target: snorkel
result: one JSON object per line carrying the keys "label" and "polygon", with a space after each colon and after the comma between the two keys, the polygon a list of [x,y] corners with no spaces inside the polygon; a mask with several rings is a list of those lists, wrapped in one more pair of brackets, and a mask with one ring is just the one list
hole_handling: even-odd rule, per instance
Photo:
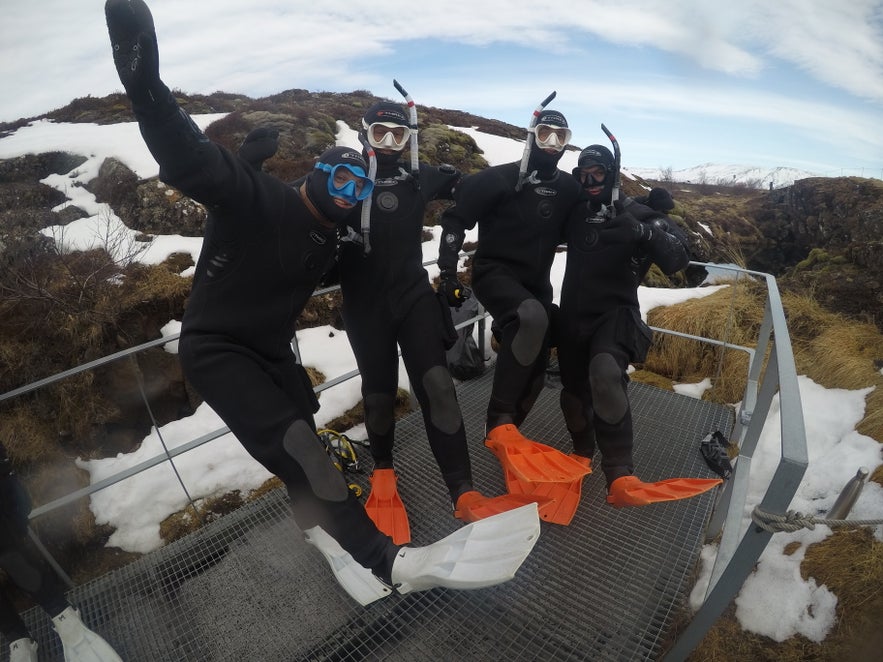
{"label": "snorkel", "polygon": [[394,79],[393,83],[396,88],[405,99],[409,110],[410,127],[410,149],[411,175],[414,181],[415,186],[419,187],[419,183],[418,179],[419,173],[418,146],[417,135],[418,131],[416,106],[412,98],[405,90],[398,81]]}
{"label": "snorkel", "polygon": [[533,112],[528,128],[528,134],[525,142],[525,146],[521,161],[518,177],[515,188],[516,191],[520,191],[524,182],[527,178],[527,171],[530,154],[534,141],[534,128],[538,118],[546,106],[553,100],[557,93],[554,90],[546,99],[541,102]]}
{"label": "snorkel", "polygon": [[602,122],[601,127],[602,131],[606,134],[612,144],[614,153],[614,181],[611,196],[611,205],[619,199],[619,194],[621,186],[621,175],[620,170],[621,156],[619,144],[614,135],[613,135]]}
{"label": "snorkel", "polygon": [[[370,239],[370,215],[373,197],[373,191],[362,201],[361,218],[360,228],[363,246],[363,251],[366,255],[371,252]],[[368,159],[368,180],[374,181],[377,169],[377,161],[374,149],[368,142],[366,138],[360,134],[359,139],[362,144]]]}

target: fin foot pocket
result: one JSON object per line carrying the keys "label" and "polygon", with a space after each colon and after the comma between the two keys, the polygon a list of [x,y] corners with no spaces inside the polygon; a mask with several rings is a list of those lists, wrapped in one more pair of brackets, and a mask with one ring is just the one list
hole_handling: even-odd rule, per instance
{"label": "fin foot pocket", "polygon": [[503,424],[492,429],[488,432],[485,444],[496,456],[505,470],[511,471],[521,480],[533,482],[571,482],[581,478],[591,472],[584,465],[570,456],[550,446],[527,439],[521,434],[517,427],[511,424]]}

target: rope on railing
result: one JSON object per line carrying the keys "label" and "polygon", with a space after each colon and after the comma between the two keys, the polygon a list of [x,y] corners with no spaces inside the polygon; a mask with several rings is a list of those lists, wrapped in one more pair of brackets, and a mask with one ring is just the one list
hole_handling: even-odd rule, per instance
{"label": "rope on railing", "polygon": [[752,512],[751,519],[760,528],[771,533],[784,532],[794,532],[805,528],[813,530],[818,523],[833,528],[848,528],[868,526],[875,526],[883,524],[883,519],[862,520],[836,519],[819,518],[793,511],[789,511],[783,515],[767,512],[756,506]]}

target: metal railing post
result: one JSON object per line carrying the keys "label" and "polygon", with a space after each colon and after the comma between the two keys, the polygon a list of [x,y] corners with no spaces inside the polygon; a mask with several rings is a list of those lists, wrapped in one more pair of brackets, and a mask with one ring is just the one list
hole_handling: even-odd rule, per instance
{"label": "metal railing post", "polygon": [[808,464],[805,428],[793,352],[778,288],[772,276],[763,273],[767,287],[767,298],[756,359],[749,376],[759,378],[766,348],[770,337],[774,338],[754,409],[748,420],[740,455],[735,465],[733,493],[729,503],[722,538],[704,602],[672,647],[664,656],[665,660],[682,661],[692,652],[735,597],[750,574],[773,534],[758,526],[750,524],[736,546],[744,515],[751,461],[770,410],[773,398],[778,392],[780,409],[781,459],[758,507],[767,512],[785,512],[798,489]]}

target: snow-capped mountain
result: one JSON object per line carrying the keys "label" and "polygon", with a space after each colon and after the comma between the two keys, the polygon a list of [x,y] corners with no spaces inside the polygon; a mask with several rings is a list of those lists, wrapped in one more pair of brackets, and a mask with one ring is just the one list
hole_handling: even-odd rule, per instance
{"label": "snow-capped mountain", "polygon": [[728,185],[740,184],[758,188],[767,188],[772,181],[774,189],[792,185],[796,180],[812,177],[819,177],[824,175],[787,167],[777,167],[773,168],[752,166],[706,163],[689,168],[677,170],[657,168],[624,167],[628,172],[646,179],[704,184]]}

